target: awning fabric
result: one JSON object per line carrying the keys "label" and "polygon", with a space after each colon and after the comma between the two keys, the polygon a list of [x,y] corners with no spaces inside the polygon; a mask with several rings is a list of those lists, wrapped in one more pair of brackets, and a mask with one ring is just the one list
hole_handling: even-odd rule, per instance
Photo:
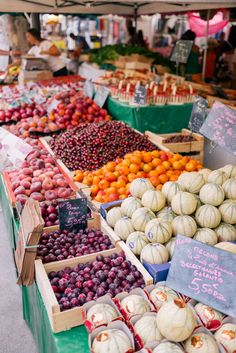
{"label": "awning fabric", "polygon": [[[189,13],[188,16],[190,29],[195,32],[197,37],[204,37],[206,34],[207,25],[207,21],[201,19],[198,15],[193,13]],[[228,21],[227,19],[224,19],[223,13],[224,12],[221,11],[217,12],[213,18],[209,20],[209,24],[208,35],[212,35],[218,32],[224,28],[227,25]]]}
{"label": "awning fabric", "polygon": [[184,1],[176,0],[148,0],[150,1],[138,0],[115,1],[107,0],[92,1],[86,0],[6,0],[0,0],[0,12],[20,12],[43,13],[55,13],[101,14],[133,15],[136,8],[139,15],[146,14],[162,13],[183,12],[210,9],[218,9],[224,6],[223,8],[236,7],[236,0],[227,0],[222,2],[222,0],[188,0]]}

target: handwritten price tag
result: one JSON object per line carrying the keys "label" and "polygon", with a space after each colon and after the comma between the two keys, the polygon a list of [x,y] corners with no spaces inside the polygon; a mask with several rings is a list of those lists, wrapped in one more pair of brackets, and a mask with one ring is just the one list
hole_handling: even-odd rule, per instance
{"label": "handwritten price tag", "polygon": [[178,234],[175,249],[166,283],[167,286],[196,300],[210,306],[219,311],[231,316],[236,317],[236,254],[231,253],[202,243]]}
{"label": "handwritten price tag", "polygon": [[85,198],[80,198],[72,200],[67,200],[60,202],[59,203],[59,216],[60,230],[62,230],[77,231],[81,229],[85,229],[87,226],[87,199]]}
{"label": "handwritten price tag", "polygon": [[174,47],[173,53],[171,57],[171,61],[174,61],[178,63],[187,63],[192,47],[193,43],[192,41],[184,40],[179,40],[176,44],[175,49]]}
{"label": "handwritten price tag", "polygon": [[215,102],[213,105],[211,110],[201,128],[200,131],[203,135],[220,146],[226,149],[230,152],[236,155],[236,111],[219,102]]}
{"label": "handwritten price tag", "polygon": [[188,126],[193,132],[199,133],[200,130],[206,118],[207,114],[207,111],[208,101],[201,97],[196,97],[194,102],[192,111]]}

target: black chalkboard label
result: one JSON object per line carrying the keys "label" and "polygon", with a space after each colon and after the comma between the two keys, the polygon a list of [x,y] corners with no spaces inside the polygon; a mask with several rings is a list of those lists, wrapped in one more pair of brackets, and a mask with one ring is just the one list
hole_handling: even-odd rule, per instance
{"label": "black chalkboard label", "polygon": [[136,88],[134,95],[134,103],[138,104],[139,105],[145,105],[147,101],[147,90],[145,86],[140,85],[140,86]]}
{"label": "black chalkboard label", "polygon": [[202,126],[206,118],[207,114],[207,109],[208,103],[206,99],[197,96],[195,99],[192,110],[191,115],[188,126],[190,130],[194,132],[199,133],[200,129]]}
{"label": "black chalkboard label", "polygon": [[96,92],[94,99],[94,101],[98,106],[103,107],[110,93],[110,92],[107,88],[103,86],[99,86],[98,90]]}
{"label": "black chalkboard label", "polygon": [[81,229],[85,229],[87,226],[87,199],[85,198],[77,198],[79,199],[68,200],[64,200],[66,201],[59,202],[59,218],[60,230],[64,230],[77,231]]}
{"label": "black chalkboard label", "polygon": [[178,234],[172,260],[166,283],[167,286],[181,293],[207,305],[225,314],[236,317],[236,254],[219,249]]}
{"label": "black chalkboard label", "polygon": [[200,133],[223,148],[236,155],[236,111],[219,102],[215,102],[200,130]]}
{"label": "black chalkboard label", "polygon": [[87,79],[84,85],[84,92],[85,96],[90,97],[88,98],[93,98],[94,94],[94,86],[92,82],[88,80]]}
{"label": "black chalkboard label", "polygon": [[213,86],[214,94],[215,95],[219,97],[219,98],[228,99],[228,97],[224,90],[221,86]]}
{"label": "black chalkboard label", "polygon": [[193,43],[192,41],[186,40],[178,40],[176,44],[171,57],[171,61],[173,61],[177,63],[187,63],[191,50]]}

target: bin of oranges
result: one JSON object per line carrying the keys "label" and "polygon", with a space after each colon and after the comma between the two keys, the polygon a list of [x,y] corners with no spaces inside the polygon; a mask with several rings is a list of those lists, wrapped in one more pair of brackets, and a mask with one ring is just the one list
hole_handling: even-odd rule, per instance
{"label": "bin of oranges", "polygon": [[118,158],[114,161],[109,162],[101,168],[95,171],[75,171],[74,181],[82,183],[90,187],[91,196],[96,202],[104,203],[126,198],[129,194],[129,186],[132,181],[137,178],[148,178],[152,184],[157,190],[161,190],[162,186],[168,181],[176,181],[181,173],[188,171],[197,171],[201,169],[202,165],[200,161],[190,159],[189,157],[178,154],[173,154],[169,152],[154,150],[150,152],[144,151],[136,151],[126,154],[123,159]]}

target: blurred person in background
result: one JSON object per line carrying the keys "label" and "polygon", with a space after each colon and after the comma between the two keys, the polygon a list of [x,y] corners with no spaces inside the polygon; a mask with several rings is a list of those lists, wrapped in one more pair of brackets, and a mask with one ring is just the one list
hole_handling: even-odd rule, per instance
{"label": "blurred person in background", "polygon": [[50,41],[42,38],[39,31],[37,29],[31,28],[33,29],[29,29],[26,33],[26,38],[28,43],[32,46],[30,50],[28,51],[28,55],[42,58],[47,62],[49,67],[53,73],[53,77],[66,76],[67,74],[67,70],[65,65],[63,61],[60,56],[61,56],[61,53],[57,47]]}
{"label": "blurred person in background", "polygon": [[80,36],[82,35],[77,35],[77,36],[72,33],[70,34],[70,38],[74,40],[75,42],[75,56],[76,54],[78,58],[79,57],[81,53],[86,52],[89,50],[90,50],[90,48],[85,38],[86,37]]}
{"label": "blurred person in background", "polygon": [[182,35],[181,40],[188,40],[193,42],[193,43],[190,54],[189,55],[188,60],[186,64],[180,64],[180,70],[181,74],[185,76],[188,75],[193,75],[200,74],[201,72],[201,63],[200,65],[201,60],[201,56],[199,47],[194,43],[196,36],[195,32],[192,31],[192,30],[188,30]]}

